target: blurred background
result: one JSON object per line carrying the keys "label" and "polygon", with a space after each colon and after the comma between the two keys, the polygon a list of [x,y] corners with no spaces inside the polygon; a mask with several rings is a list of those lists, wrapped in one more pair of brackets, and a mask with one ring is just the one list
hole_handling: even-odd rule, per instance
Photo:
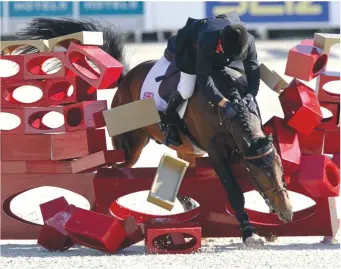
{"label": "blurred background", "polygon": [[188,17],[199,18],[214,16],[236,10],[251,32],[260,39],[286,38],[308,36],[315,32],[325,32],[340,33],[340,1],[322,1],[277,1],[271,2],[249,1],[236,2],[232,1],[225,2],[185,1],[180,2],[170,1],[125,1],[121,2],[115,1],[81,1],[77,2],[67,1],[12,1],[10,2],[1,2],[0,8],[1,20],[1,30],[2,36],[11,35],[26,25],[32,18],[40,16],[55,17],[67,17],[77,19],[93,18],[109,24],[115,24],[128,34],[130,42],[150,42],[157,41],[162,42],[184,25]]}

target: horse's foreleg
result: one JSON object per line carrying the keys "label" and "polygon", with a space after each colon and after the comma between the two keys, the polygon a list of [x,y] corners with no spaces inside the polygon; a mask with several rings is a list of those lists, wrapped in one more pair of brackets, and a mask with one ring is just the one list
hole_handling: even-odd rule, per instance
{"label": "horse's foreleg", "polygon": [[260,237],[256,234],[254,229],[250,223],[249,218],[247,213],[244,209],[245,205],[245,201],[243,193],[240,188],[235,179],[230,168],[227,164],[228,160],[218,152],[217,148],[212,143],[208,153],[211,163],[211,164],[227,193],[229,203],[235,212],[235,218],[239,221],[242,232],[242,238],[244,243],[248,245],[262,245],[263,243]]}

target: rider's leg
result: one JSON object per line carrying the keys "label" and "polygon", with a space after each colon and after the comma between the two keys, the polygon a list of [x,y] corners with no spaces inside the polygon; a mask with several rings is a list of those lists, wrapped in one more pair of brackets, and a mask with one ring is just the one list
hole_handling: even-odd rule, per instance
{"label": "rider's leg", "polygon": [[[196,79],[196,75],[191,75],[186,73],[180,72],[180,80],[177,89],[171,94],[166,111],[165,112],[166,116],[171,116],[175,115],[180,104],[191,97],[194,91]],[[166,129],[165,145],[171,144],[177,146],[181,145],[181,141],[178,133],[173,125],[169,123],[167,131]]]}
{"label": "rider's leg", "polygon": [[217,145],[211,141],[208,152],[209,157],[211,161],[210,162],[218,177],[222,183],[226,191],[228,196],[228,200],[231,206],[235,212],[235,217],[238,221],[240,223],[240,227],[242,231],[242,239],[244,243],[247,238],[253,235],[255,231],[251,224],[250,224],[248,216],[244,209],[245,205],[245,201],[244,196],[241,190],[235,180],[230,169],[227,164],[228,160],[219,154],[217,149]]}

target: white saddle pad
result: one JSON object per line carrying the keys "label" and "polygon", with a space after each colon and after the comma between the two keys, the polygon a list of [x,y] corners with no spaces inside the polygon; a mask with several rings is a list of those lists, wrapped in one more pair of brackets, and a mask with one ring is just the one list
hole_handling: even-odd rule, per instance
{"label": "white saddle pad", "polygon": [[[155,79],[156,77],[161,76],[165,74],[168,68],[171,63],[163,56],[161,59],[156,62],[149,72],[144,81],[142,87],[140,95],[140,99],[143,99],[153,97],[158,110],[162,112],[166,110],[167,106],[168,105],[166,101],[160,97],[159,92],[159,88],[162,81],[156,82]],[[186,110],[187,105],[188,101],[186,100],[183,104],[179,106],[178,110],[177,110],[180,117],[182,118]]]}

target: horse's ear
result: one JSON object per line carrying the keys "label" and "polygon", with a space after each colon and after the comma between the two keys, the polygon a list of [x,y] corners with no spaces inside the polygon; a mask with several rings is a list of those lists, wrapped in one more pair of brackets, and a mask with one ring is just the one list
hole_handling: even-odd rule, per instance
{"label": "horse's ear", "polygon": [[251,145],[250,142],[249,143],[245,137],[243,139],[243,151],[246,152],[247,152]]}

